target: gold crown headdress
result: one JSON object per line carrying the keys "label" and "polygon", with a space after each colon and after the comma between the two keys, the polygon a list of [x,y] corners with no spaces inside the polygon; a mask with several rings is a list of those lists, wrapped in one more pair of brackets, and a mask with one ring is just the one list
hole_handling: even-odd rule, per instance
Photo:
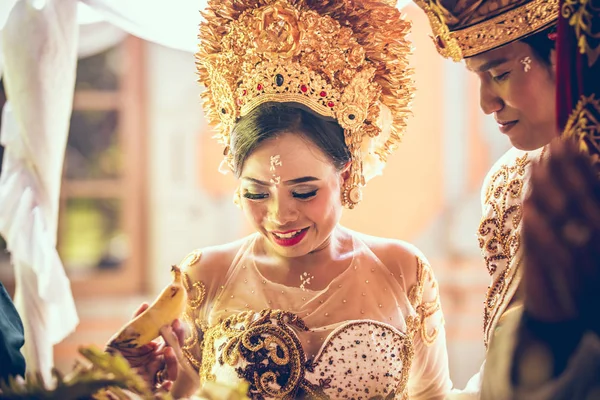
{"label": "gold crown headdress", "polygon": [[230,134],[236,121],[261,104],[268,102],[298,103],[324,117],[335,119],[344,130],[346,143],[351,154],[350,178],[344,186],[343,201],[350,209],[361,200],[361,187],[373,176],[380,172],[389,155],[396,147],[406,126],[413,91],[412,72],[407,66],[411,48],[406,38],[411,24],[404,20],[396,8],[380,1],[326,0],[209,0],[200,29],[200,46],[196,55],[199,80],[207,89],[203,92],[204,106],[211,124],[216,125],[217,137],[225,146],[225,155],[231,167]]}
{"label": "gold crown headdress", "polygon": [[558,18],[559,0],[467,0],[458,2],[447,0],[415,0],[416,4],[424,10],[430,22],[433,34],[434,43],[438,51],[442,56],[458,61],[464,58],[472,57],[530,35],[556,23]]}

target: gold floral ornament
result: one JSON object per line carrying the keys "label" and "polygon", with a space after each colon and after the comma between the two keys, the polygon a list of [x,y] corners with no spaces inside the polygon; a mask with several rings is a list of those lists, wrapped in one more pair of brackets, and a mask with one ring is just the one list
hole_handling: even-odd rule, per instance
{"label": "gold floral ornament", "polygon": [[587,96],[581,96],[578,103],[572,112],[567,122],[563,135],[566,138],[571,138],[575,140],[579,143],[580,150],[590,155],[594,165],[600,165],[600,99],[596,98],[594,94]]}
{"label": "gold floral ornament", "polygon": [[561,16],[569,21],[569,25],[573,27],[578,41],[578,45],[581,54],[587,54],[588,60],[588,66],[591,67],[596,61],[600,55],[600,26],[595,20],[600,11],[600,3],[595,0],[565,0],[561,9]]}
{"label": "gold floral ornament", "polygon": [[231,169],[233,157],[230,150],[231,131],[238,120],[260,105],[269,102],[296,103],[325,118],[337,121],[344,130],[346,143],[351,153],[350,177],[343,187],[342,200],[351,209],[362,199],[362,188],[368,180],[380,173],[389,155],[397,146],[405,129],[413,93],[412,70],[407,66],[411,47],[406,37],[410,27],[390,1],[308,0],[210,0],[200,30],[200,45],[196,55],[199,80],[207,89],[203,92],[204,104],[210,123],[216,126],[216,136],[225,146],[225,159]]}

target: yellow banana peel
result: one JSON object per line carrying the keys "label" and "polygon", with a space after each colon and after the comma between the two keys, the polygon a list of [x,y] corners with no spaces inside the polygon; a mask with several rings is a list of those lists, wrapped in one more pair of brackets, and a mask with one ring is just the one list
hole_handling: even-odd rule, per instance
{"label": "yellow banana peel", "polygon": [[184,286],[182,273],[179,267],[172,266],[171,271],[173,275],[173,281],[166,287],[163,290],[153,303],[143,312],[121,328],[121,330],[110,339],[108,346],[117,349],[137,348],[149,343],[160,335],[160,328],[166,325],[170,325],[174,320],[182,316],[187,302],[187,293]]}

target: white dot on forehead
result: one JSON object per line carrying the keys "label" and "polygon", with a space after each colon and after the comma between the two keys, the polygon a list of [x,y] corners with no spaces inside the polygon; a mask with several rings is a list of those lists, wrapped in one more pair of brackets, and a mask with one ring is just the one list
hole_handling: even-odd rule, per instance
{"label": "white dot on forehead", "polygon": [[274,155],[273,154],[270,158],[270,170],[273,171],[277,168],[277,167],[282,166],[281,156],[278,154]]}

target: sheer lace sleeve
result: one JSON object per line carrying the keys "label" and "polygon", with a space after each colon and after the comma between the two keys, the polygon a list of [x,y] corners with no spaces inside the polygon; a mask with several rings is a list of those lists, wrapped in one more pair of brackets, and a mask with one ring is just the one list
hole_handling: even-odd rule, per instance
{"label": "sheer lace sleeve", "polygon": [[188,295],[188,300],[183,320],[187,327],[185,340],[183,348],[183,352],[190,364],[199,372],[202,359],[202,344],[204,333],[207,328],[206,318],[207,314],[207,294],[205,282],[197,279],[199,274],[197,270],[202,254],[201,250],[195,250],[186,257],[180,265],[184,273],[184,282]]}
{"label": "sheer lace sleeve", "polygon": [[450,391],[451,385],[449,374],[443,315],[439,297],[438,284],[428,263],[423,259],[417,256],[417,281],[409,290],[409,300],[417,314],[407,318],[407,324],[408,330],[413,337],[414,357],[409,379],[409,399],[442,399]]}

